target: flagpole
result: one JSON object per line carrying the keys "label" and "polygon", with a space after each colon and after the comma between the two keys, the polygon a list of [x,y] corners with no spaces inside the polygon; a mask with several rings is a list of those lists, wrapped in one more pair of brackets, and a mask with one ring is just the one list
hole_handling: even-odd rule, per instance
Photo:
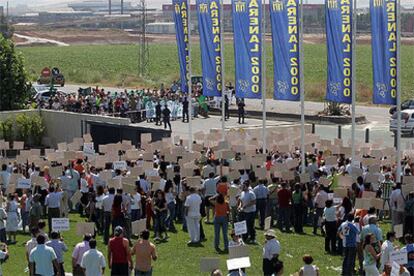
{"label": "flagpole", "polygon": [[402,170],[401,163],[401,79],[400,75],[401,69],[400,71],[401,60],[400,56],[401,44],[401,11],[400,0],[396,1],[397,8],[396,6],[397,18],[397,77],[397,100],[396,98],[397,109],[397,156],[396,160],[397,164],[397,170],[396,183],[401,182],[401,174]]}
{"label": "flagpole", "polygon": [[351,111],[352,115],[352,119],[351,142],[351,149],[352,147],[351,155],[352,159],[351,163],[351,167],[354,167],[356,163],[355,157],[356,151],[355,147],[356,143],[355,139],[356,139],[355,135],[356,129],[356,116],[355,112],[356,108],[356,92],[357,94],[356,87],[356,56],[357,30],[356,19],[357,21],[356,12],[356,0],[353,1],[352,18],[352,64],[351,62],[352,78],[352,106]]}
{"label": "flagpole", "polygon": [[265,37],[266,33],[266,0],[263,0],[264,4],[262,9],[263,13],[262,28],[262,111],[263,115],[262,122],[263,147],[263,153],[266,154],[267,147],[267,143],[266,139],[267,135],[266,126],[266,119],[267,121],[266,114],[266,62],[265,45],[266,41]]}
{"label": "flagpole", "polygon": [[192,112],[193,114],[192,105],[192,74],[191,59],[192,61],[191,54],[191,4],[191,0],[188,0],[188,24],[187,22],[188,28],[188,54],[189,58],[188,65],[188,73],[189,77],[188,82],[188,96],[189,106],[188,121],[189,126],[188,130],[189,132],[188,143],[188,151],[192,151],[193,136],[192,131]]}
{"label": "flagpole", "polygon": [[223,44],[224,36],[223,22],[224,10],[224,2],[225,1],[221,0],[220,19],[220,35],[221,35],[220,39],[220,43],[221,67],[221,90],[222,110],[222,139],[224,142],[225,138],[225,90],[224,69],[224,42]]}
{"label": "flagpole", "polygon": [[305,106],[304,83],[304,68],[303,55],[304,57],[303,50],[303,0],[300,0],[300,4],[299,11],[300,15],[299,30],[299,48],[300,64],[299,62],[300,70],[299,72],[300,76],[300,96],[301,116],[301,173],[305,173],[306,169],[305,160]]}

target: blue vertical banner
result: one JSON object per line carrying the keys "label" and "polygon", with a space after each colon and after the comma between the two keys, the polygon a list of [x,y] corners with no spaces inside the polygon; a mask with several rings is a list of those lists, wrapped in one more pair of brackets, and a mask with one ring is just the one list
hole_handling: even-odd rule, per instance
{"label": "blue vertical banner", "polygon": [[272,36],[274,67],[274,99],[281,100],[296,101],[300,101],[300,51],[303,49],[299,49],[299,22],[300,18],[299,9],[299,0],[270,0],[270,13]]}
{"label": "blue vertical banner", "polygon": [[400,49],[397,49],[397,7],[396,0],[370,0],[370,8],[372,40],[373,81],[373,104],[381,104],[396,105],[397,93],[397,51]]}
{"label": "blue vertical banner", "polygon": [[243,98],[262,99],[262,21],[262,5],[261,0],[232,0],[233,22],[234,39],[235,59],[235,76],[236,82],[235,86],[237,98]]}
{"label": "blue vertical banner", "polygon": [[353,41],[352,36],[352,26],[353,0],[325,0],[326,22],[327,48],[328,73],[327,84],[326,100],[341,103],[352,104],[352,45]]}
{"label": "blue vertical banner", "polygon": [[222,86],[222,74],[221,45],[221,38],[220,11],[220,0],[197,0],[197,6],[199,29],[202,67],[203,83],[203,95],[211,97],[214,96],[221,96]]}
{"label": "blue vertical banner", "polygon": [[174,0],[172,1],[174,8],[174,18],[176,34],[180,72],[181,91],[188,94],[188,82],[190,78],[189,65],[190,60],[189,51],[189,20],[188,13],[189,9],[188,0]]}

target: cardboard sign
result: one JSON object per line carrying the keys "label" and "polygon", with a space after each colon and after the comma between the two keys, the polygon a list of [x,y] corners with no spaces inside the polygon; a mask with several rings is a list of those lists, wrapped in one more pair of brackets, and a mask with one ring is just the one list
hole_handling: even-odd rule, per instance
{"label": "cardboard sign", "polygon": [[338,178],[338,182],[340,186],[345,187],[351,187],[354,182],[352,177],[348,175],[340,175]]}
{"label": "cardboard sign", "polygon": [[69,231],[70,229],[70,227],[69,218],[52,218],[52,230],[55,231],[61,232],[62,231]]}
{"label": "cardboard sign", "polygon": [[300,183],[305,184],[309,182],[310,182],[310,177],[309,173],[304,173],[300,174]]}
{"label": "cardboard sign", "polygon": [[29,179],[19,178],[17,181],[17,188],[20,189],[31,189],[31,179]]}
{"label": "cardboard sign", "polygon": [[137,220],[132,222],[131,224],[132,232],[133,235],[140,235],[142,231],[144,231],[146,228],[146,219],[140,219],[142,220]]}
{"label": "cardboard sign", "polygon": [[62,166],[58,166],[56,167],[52,167],[49,169],[49,173],[52,178],[55,179],[56,179],[62,176],[63,171],[63,167]]}
{"label": "cardboard sign", "polygon": [[219,268],[220,260],[220,258],[216,258],[204,257],[206,258],[201,258],[200,263],[200,271],[202,272],[209,273],[209,274],[213,271]]}
{"label": "cardboard sign", "polygon": [[32,176],[31,181],[32,182],[34,186],[47,187],[48,185],[48,184],[44,178],[40,176]]}
{"label": "cardboard sign", "polygon": [[403,184],[414,184],[414,176],[403,176]]}
{"label": "cardboard sign", "polygon": [[396,239],[397,237],[398,239],[403,237],[403,224],[398,224],[400,225],[396,225],[395,224],[394,229],[396,235]]}
{"label": "cardboard sign", "polygon": [[83,151],[84,153],[89,155],[93,155],[95,154],[94,143],[84,143],[83,146]]}
{"label": "cardboard sign", "polygon": [[90,234],[93,235],[95,230],[95,223],[91,222],[85,222],[81,223],[77,223],[76,226],[76,233],[78,236],[82,236],[86,234]]}
{"label": "cardboard sign", "polygon": [[339,198],[343,198],[348,196],[348,189],[344,188],[336,188],[334,191],[334,199],[335,197]]}
{"label": "cardboard sign", "polygon": [[229,259],[247,257],[249,257],[249,247],[246,245],[242,245],[238,246],[233,246],[229,247]]}
{"label": "cardboard sign", "polygon": [[249,257],[245,257],[241,258],[238,258],[230,259],[226,261],[227,265],[227,269],[230,271],[231,270],[236,270],[244,268],[247,268],[251,266],[250,259]]}
{"label": "cardboard sign", "polygon": [[128,193],[133,194],[135,193],[135,190],[136,186],[135,185],[131,185],[123,183],[122,184],[122,189],[124,193]]}
{"label": "cardboard sign", "polygon": [[151,143],[150,142],[152,141],[152,134],[150,133],[141,133],[141,144]]}
{"label": "cardboard sign", "polygon": [[272,220],[271,216],[267,217],[265,219],[264,225],[264,229],[265,231],[270,229],[271,227],[271,218]]}
{"label": "cardboard sign", "polygon": [[322,186],[327,187],[331,184],[331,180],[328,179],[324,177],[321,177],[319,180],[319,184]]}
{"label": "cardboard sign", "polygon": [[371,207],[371,203],[369,199],[360,198],[356,198],[355,201],[355,209],[362,209],[367,210]]}
{"label": "cardboard sign", "polygon": [[245,220],[243,221],[234,223],[235,236],[236,235],[242,235],[247,233],[247,225]]}
{"label": "cardboard sign", "polygon": [[362,198],[374,198],[376,197],[376,193],[375,192],[365,191],[362,193]]}
{"label": "cardboard sign", "polygon": [[408,256],[407,251],[406,249],[402,249],[400,250],[396,250],[391,253],[390,260],[399,264],[400,265],[404,265],[408,263]]}
{"label": "cardboard sign", "polygon": [[23,150],[24,148],[24,142],[22,141],[14,141],[13,144],[13,149],[16,150]]}
{"label": "cardboard sign", "polygon": [[114,170],[119,170],[123,171],[127,170],[127,165],[126,161],[115,161],[114,163],[113,161],[113,166]]}
{"label": "cardboard sign", "polygon": [[201,187],[201,177],[199,176],[196,176],[192,177],[188,177],[187,180],[187,184],[189,187],[193,187],[197,188]]}
{"label": "cardboard sign", "polygon": [[121,189],[122,187],[121,182],[121,178],[116,178],[114,179],[109,179],[107,180],[107,184],[108,188]]}

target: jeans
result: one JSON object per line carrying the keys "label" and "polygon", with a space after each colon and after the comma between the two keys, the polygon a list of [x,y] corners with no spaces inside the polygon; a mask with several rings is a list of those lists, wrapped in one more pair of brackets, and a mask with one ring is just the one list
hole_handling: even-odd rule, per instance
{"label": "jeans", "polygon": [[319,220],[322,216],[323,212],[323,208],[317,208],[316,207],[315,212],[313,219],[313,232],[316,233],[317,231],[318,226],[320,226],[319,224]]}
{"label": "jeans", "polygon": [[29,226],[29,212],[24,211],[24,212],[21,213],[22,223],[23,232],[25,232],[26,225],[27,226]]}
{"label": "jeans", "polygon": [[279,221],[278,219],[279,228],[281,231],[285,228],[286,231],[290,231],[290,225],[291,227],[290,218],[290,214],[291,212],[290,207],[280,207],[279,210]]}
{"label": "jeans", "polygon": [[215,248],[219,248],[220,238],[220,229],[221,227],[224,241],[224,247],[226,251],[228,248],[228,219],[226,216],[216,217],[218,216],[214,217],[214,244]]}
{"label": "jeans", "polygon": [[303,233],[303,218],[304,220],[303,211],[303,205],[301,204],[294,204],[294,228],[296,233]]}
{"label": "jeans", "polygon": [[342,268],[342,275],[345,276],[352,276],[355,267],[355,263],[357,251],[357,248],[355,247],[345,247],[343,248],[344,254],[344,256]]}
{"label": "jeans", "polygon": [[167,228],[171,231],[171,230],[175,230],[174,222],[175,216],[175,211],[176,207],[174,202],[173,201],[169,203],[168,203],[167,207],[169,212],[167,217],[165,221],[165,224]]}
{"label": "jeans", "polygon": [[135,276],[152,276],[152,268],[148,271],[142,271],[135,269]]}
{"label": "jeans", "polygon": [[243,240],[246,241],[250,236],[250,240],[255,240],[256,233],[255,231],[254,224],[255,216],[255,212],[240,212],[239,217],[239,221],[241,221],[246,220],[247,232],[246,234],[243,234]]}
{"label": "jeans", "polygon": [[104,212],[104,243],[107,244],[108,244],[109,238],[109,233],[111,222],[111,212]]}
{"label": "jeans", "polygon": [[266,208],[267,200],[265,199],[257,199],[256,202],[256,208],[259,219],[259,224],[261,228],[264,228],[264,223],[266,216]]}
{"label": "jeans", "polygon": [[200,240],[200,216],[186,216],[186,219],[187,227],[190,237],[191,242],[196,243],[198,243]]}
{"label": "jeans", "polygon": [[141,210],[139,209],[132,209],[131,212],[131,222],[133,222],[137,220],[141,219]]}

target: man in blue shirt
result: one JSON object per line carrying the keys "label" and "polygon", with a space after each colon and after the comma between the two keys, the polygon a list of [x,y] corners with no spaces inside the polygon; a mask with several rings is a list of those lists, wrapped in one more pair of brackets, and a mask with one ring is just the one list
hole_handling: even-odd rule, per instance
{"label": "man in blue shirt", "polygon": [[34,275],[51,276],[55,275],[54,267],[57,272],[56,275],[60,276],[60,268],[58,264],[56,254],[52,248],[45,245],[45,239],[46,239],[44,235],[38,235],[36,239],[37,245],[31,252],[29,257],[30,269],[30,275]]}
{"label": "man in blue shirt", "polygon": [[64,275],[64,252],[68,251],[67,247],[61,238],[59,233],[55,231],[52,231],[50,236],[51,240],[47,242],[46,241],[46,246],[47,246],[51,247],[54,251],[55,252],[60,269],[62,275]]}
{"label": "man in blue shirt", "polygon": [[404,265],[408,270],[410,273],[410,275],[414,275],[414,240],[412,235],[410,234],[406,234],[404,238],[405,238],[405,241],[406,245],[403,249],[407,250],[408,259],[408,263],[405,265]]}
{"label": "man in blue shirt", "polygon": [[357,249],[357,235],[359,235],[358,229],[353,225],[354,215],[349,213],[347,216],[347,221],[343,222],[338,229],[338,233],[343,242],[344,256],[342,268],[342,276],[352,276],[354,271],[356,257]]}

